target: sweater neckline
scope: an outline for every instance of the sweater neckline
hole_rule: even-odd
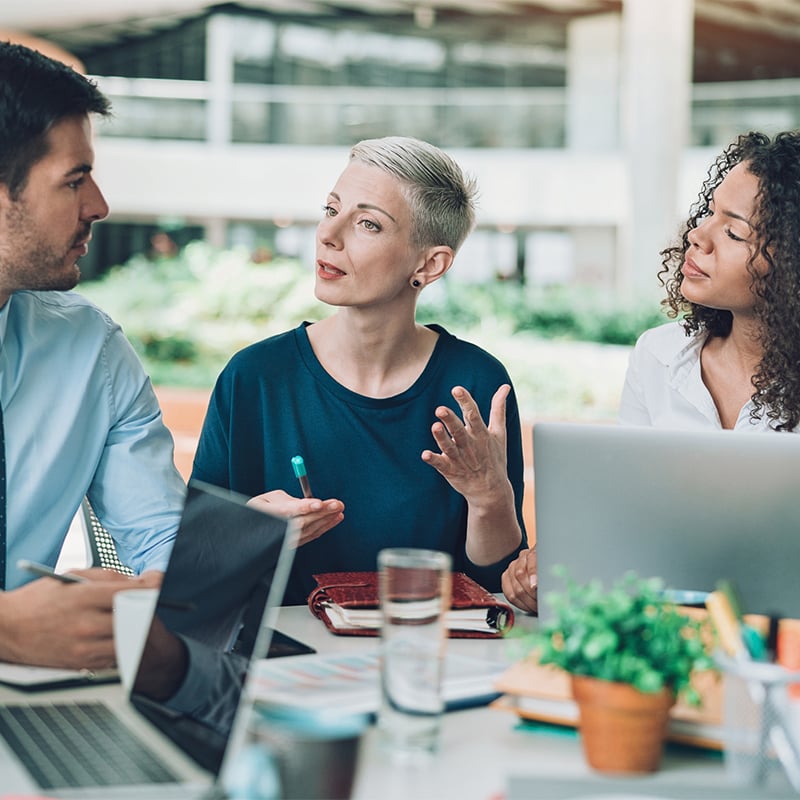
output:
[[[429,324],[425,326],[439,334],[433,350],[423,370],[411,386],[399,394],[383,398],[374,398],[354,392],[337,381],[325,370],[314,352],[309,339],[307,329],[311,322],[304,321],[295,330],[295,338],[301,357],[309,371],[317,381],[332,393],[347,402],[369,408],[389,408],[399,406],[414,399],[424,392],[431,382],[442,364],[443,354],[454,337],[442,327],[436,324]]]

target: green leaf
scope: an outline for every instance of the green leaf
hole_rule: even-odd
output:
[[[630,572],[606,590],[597,580],[580,585],[572,579],[566,569],[561,567],[553,571],[563,581],[564,589],[550,594],[543,599],[553,610],[550,622],[528,638],[529,645],[540,647],[540,662],[554,664],[572,673],[592,676],[611,681],[628,683],[645,692],[658,692],[665,686],[685,695],[689,702],[699,702],[699,694],[689,685],[693,670],[715,669],[712,658],[704,649],[700,623],[683,615],[676,606],[662,599],[663,582],[657,578],[643,579]]]
[[[590,661],[599,659],[605,654],[615,649],[618,644],[618,637],[613,630],[604,629],[596,631],[588,636],[583,643],[581,650],[584,657]]]

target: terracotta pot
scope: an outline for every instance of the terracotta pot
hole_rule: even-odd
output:
[[[572,675],[571,679],[573,696],[579,708],[579,727],[584,754],[590,766],[597,771],[621,773],[643,773],[659,770],[670,709],[675,701],[674,693],[667,689],[654,693],[644,693],[627,684],[606,681],[584,676]]]

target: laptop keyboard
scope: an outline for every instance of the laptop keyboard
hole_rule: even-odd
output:
[[[152,751],[143,746],[120,721],[107,706],[100,702],[88,702],[79,704],[15,705],[0,707],[0,733],[39,785],[43,789],[77,787],[134,785],[175,782],[178,777],[161,763]]]

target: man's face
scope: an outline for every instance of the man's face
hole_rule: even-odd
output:
[[[76,261],[88,252],[91,224],[107,215],[108,207],[91,174],[94,158],[90,120],[85,114],[63,119],[52,127],[47,137],[48,153],[33,165],[23,190],[15,200],[10,197],[6,186],[0,184],[0,307],[4,304],[10,294],[17,290],[68,290],[76,285],[81,274]]]

